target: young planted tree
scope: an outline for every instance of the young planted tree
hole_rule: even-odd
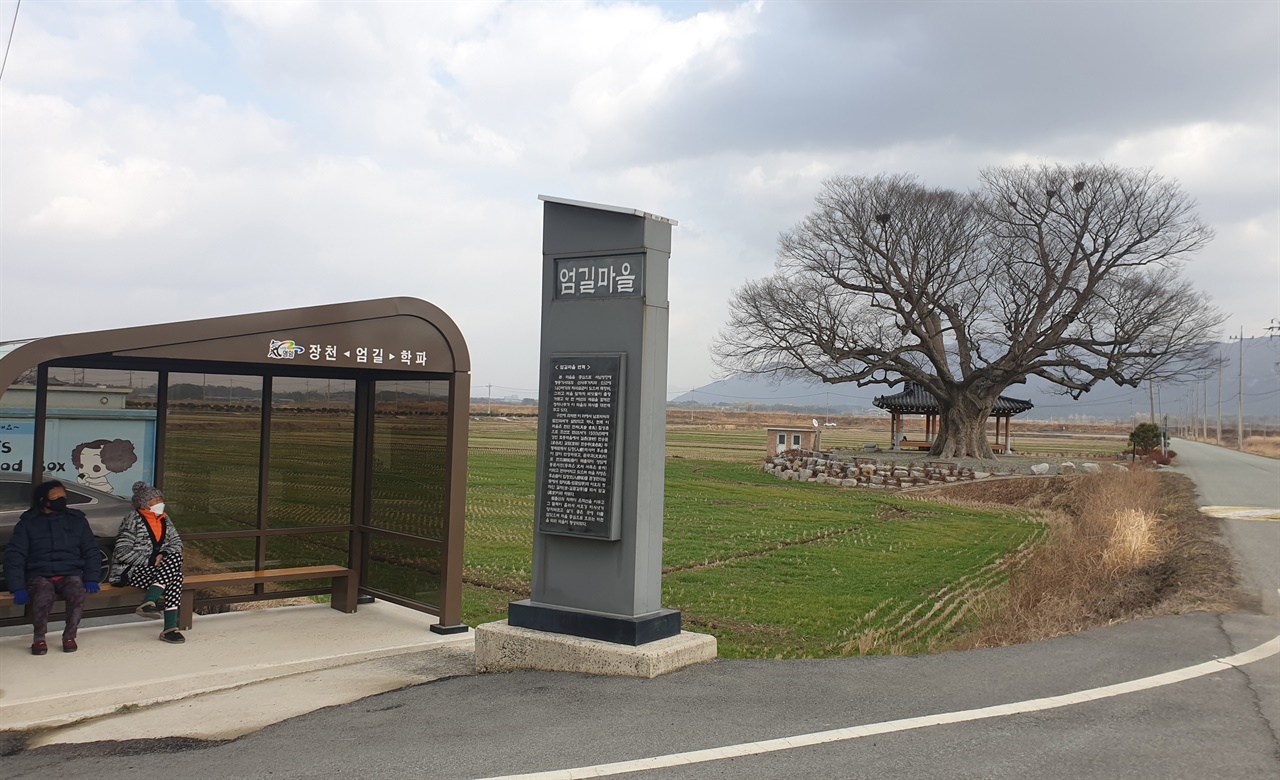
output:
[[[731,316],[713,348],[719,365],[728,371],[816,377],[827,383],[886,384],[917,381],[938,399],[942,422],[932,455],[994,458],[985,433],[986,420],[1001,391],[1034,375],[1049,380],[1075,399],[1104,379],[1131,386],[1201,368],[1222,315],[1179,274],[1184,260],[1208,242],[1213,234],[1196,216],[1193,201],[1174,183],[1149,172],[1101,164],[1047,165],[984,169],[979,190],[966,192],[927,188],[912,176],[838,177],[826,182],[809,217],[781,236],[775,274],[740,286],[730,301]]]
[[[1128,439],[1130,444],[1134,450],[1135,454],[1147,454],[1153,451],[1161,445],[1163,437],[1160,427],[1153,423],[1140,423],[1130,433]]]

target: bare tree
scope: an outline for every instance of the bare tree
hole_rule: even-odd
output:
[[[1180,275],[1182,262],[1212,239],[1212,231],[1198,220],[1194,202],[1177,185],[1150,172],[1101,164],[1047,165],[984,169],[979,191],[963,192],[927,188],[912,176],[838,177],[826,182],[809,217],[781,236],[775,274],[737,288],[730,302],[731,317],[713,347],[719,365],[728,371],[817,377],[826,383],[895,384],[908,380],[922,384],[939,402],[943,421],[932,454],[992,458],[984,423],[1001,392],[1033,375],[1045,378],[1076,399],[1105,378],[1129,387],[1203,368],[1222,315]]]

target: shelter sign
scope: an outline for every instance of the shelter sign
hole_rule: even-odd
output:
[[[301,366],[451,372],[453,365],[452,351],[443,335],[430,324],[416,317],[400,315],[347,323],[300,327],[213,340],[196,341],[118,352],[118,356],[254,363],[279,363],[290,367]]]

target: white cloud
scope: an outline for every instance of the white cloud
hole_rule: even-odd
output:
[[[1277,314],[1277,99],[1264,75],[1227,81],[1214,74],[1252,62],[1264,71],[1274,63],[1265,41],[1232,37],[1247,23],[1229,12],[1199,16],[1194,25],[1171,13],[1160,24],[1204,35],[1204,54],[1189,50],[1181,72],[1208,74],[1126,104],[1125,91],[1144,74],[1131,71],[1119,86],[1082,77],[1071,93],[1097,95],[1099,107],[1057,104],[1025,85],[1052,76],[1061,63],[1018,59],[1017,74],[987,36],[990,16],[876,4],[710,4],[695,14],[656,3],[233,3],[193,16],[193,6],[166,4],[38,4],[24,5],[0,100],[0,339],[101,327],[105,300],[115,326],[392,295],[413,295],[435,302],[458,320],[472,347],[476,382],[528,389],[536,383],[541,193],[641,208],[673,218],[671,384],[687,389],[711,376],[707,345],[724,320],[730,289],[771,270],[778,233],[805,216],[823,179],[835,174],[910,171],[935,186],[973,187],[982,166],[1046,159],[1097,160],[1148,166],[1182,180],[1219,236],[1189,272],[1224,305],[1262,322]],[[1009,30],[1044,29],[1036,49],[1062,44],[1036,17],[1061,13],[1019,7]],[[33,292],[47,285],[52,268],[63,313],[51,321]],[[1145,62],[1141,40],[1124,56]],[[976,37],[957,50],[958,27]]]

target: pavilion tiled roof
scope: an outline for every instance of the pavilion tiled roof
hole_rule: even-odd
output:
[[[936,414],[940,412],[940,407],[935,397],[919,384],[914,382],[906,382],[903,391],[896,394],[876,397],[873,402],[875,406],[898,414]],[[1031,401],[1000,396],[991,412],[991,416],[1012,416],[1030,410],[1034,406]]]

